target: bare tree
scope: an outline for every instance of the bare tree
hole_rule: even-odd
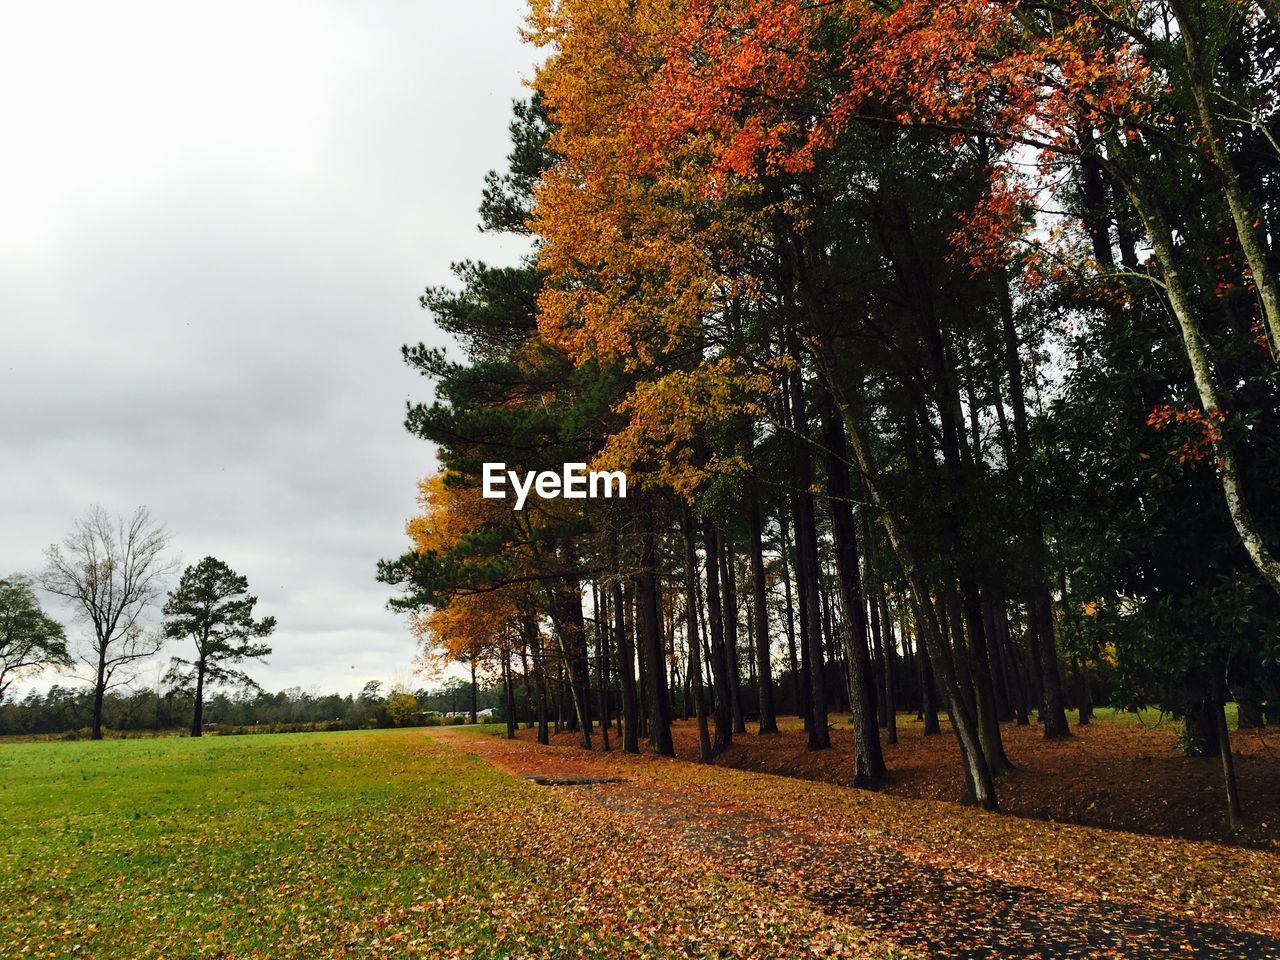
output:
[[[145,631],[142,619],[146,610],[161,597],[164,579],[176,570],[176,562],[164,556],[171,540],[163,525],[154,520],[146,507],[139,507],[129,516],[112,517],[100,505],[91,506],[60,545],[51,545],[46,551],[46,566],[40,578],[44,590],[72,601],[80,615],[93,628],[93,638],[77,656],[94,674],[93,739],[102,739],[102,708],[105,691],[132,678],[132,666],[157,652],[164,639],[159,633]]]

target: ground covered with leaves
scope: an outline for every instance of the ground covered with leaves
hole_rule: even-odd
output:
[[[803,896],[826,911],[930,956],[974,958],[1201,958],[1219,960],[1280,957],[1280,854],[1211,843],[1159,838],[989,814],[946,802],[904,799],[831,785],[684,762],[482,737],[454,730],[437,734],[515,774],[563,783],[576,777],[597,780],[589,785],[554,787],[621,816],[639,832],[647,832],[663,846],[705,856],[761,886]]]
[[[1118,829],[1161,836],[1203,839],[1280,851],[1280,731],[1273,728],[1233,732],[1236,768],[1246,812],[1245,826],[1232,832],[1226,825],[1221,762],[1217,757],[1187,757],[1178,744],[1179,721],[1150,712],[1137,716],[1104,710],[1088,726],[1075,726],[1069,740],[1045,741],[1039,726],[1001,725],[1005,744],[1016,770],[996,783],[1002,810],[1017,816]],[[855,771],[852,728],[842,721],[831,728],[832,751],[810,752],[798,719],[784,716],[777,736],[741,735],[716,762],[721,765],[848,786],[854,785]],[[943,716],[941,735],[925,737],[922,724],[910,715],[899,716],[899,743],[883,746],[890,773],[882,792],[906,798],[960,801],[962,792],[958,748]],[[697,731],[692,721],[678,721],[672,729],[679,757],[692,760],[698,757]],[[577,735],[564,733],[555,738],[559,745],[577,745]],[[532,731],[521,730],[520,737],[532,738]]]
[[[349,958],[452,957],[498,958],[837,957],[905,957],[819,905],[761,888],[735,872],[717,868],[710,854],[689,853],[631,825],[629,818],[561,790],[537,786],[415,731],[0,745],[0,956],[7,958]]]

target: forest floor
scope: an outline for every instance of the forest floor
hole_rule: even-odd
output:
[[[998,779],[997,790],[1002,811],[1016,816],[1163,836],[1207,840],[1280,851],[1280,727],[1233,732],[1235,764],[1246,816],[1245,826],[1232,832],[1226,824],[1221,759],[1185,756],[1178,744],[1179,721],[1150,714],[1140,716],[1100,709],[1089,726],[1073,726],[1071,739],[1046,742],[1038,725],[1002,724],[1002,736],[1015,772]],[[781,717],[779,734],[759,737],[752,723],[715,762],[719,765],[852,787],[855,773],[852,731],[845,717],[832,714],[832,750],[810,752],[798,718]],[[912,715],[898,715],[899,743],[883,745],[889,773],[881,792],[897,797],[960,802],[964,793],[958,746],[943,715],[941,735],[925,737],[922,723]],[[696,760],[699,752],[695,722],[678,720],[672,729],[679,758]],[[577,746],[578,734],[562,733],[552,738],[557,745]],[[520,738],[534,740],[534,730],[520,729]]]
[[[675,853],[673,859],[697,858],[725,874],[786,896],[799,896],[831,915],[925,956],[979,960],[1022,958],[1065,960],[1113,958],[1232,960],[1280,957],[1280,854],[1179,839],[1167,839],[990,814],[944,801],[911,800],[786,777],[613,752],[607,754],[501,738],[501,728],[486,728],[490,738],[463,727],[432,730],[430,735],[518,777],[552,784],[542,789],[571,797],[585,810],[607,810],[621,825]]]

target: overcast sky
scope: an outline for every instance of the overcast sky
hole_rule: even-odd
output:
[[[279,618],[269,664],[252,671],[268,690],[299,685],[352,692],[369,679],[409,678],[414,643],[374,578],[376,560],[404,550],[403,522],[414,511],[415,483],[433,464],[429,447],[402,429],[405,399],[426,396],[426,384],[401,364],[401,343],[440,340],[416,299],[423,286],[448,281],[450,262],[465,258],[514,259],[520,246],[478,233],[476,211],[485,172],[504,161],[511,100],[521,96],[537,52],[519,39],[523,0],[260,1],[215,3],[51,1],[0,6],[0,423],[0,574],[33,570],[91,502],[121,513],[145,503],[168,527],[184,564],[214,554],[248,577],[264,612]]]

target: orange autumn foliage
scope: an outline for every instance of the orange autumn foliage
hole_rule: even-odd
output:
[[[743,358],[724,355],[715,348],[716,326],[729,302],[755,295],[743,253],[764,243],[764,218],[711,189],[714,155],[699,138],[689,138],[658,156],[638,150],[645,128],[653,123],[651,85],[685,13],[683,3],[655,0],[630,5],[581,0],[535,3],[531,20],[534,40],[554,48],[536,81],[557,128],[549,145],[558,158],[538,187],[533,226],[540,238],[539,263],[547,279],[539,298],[539,328],[545,338],[578,362],[616,363],[637,379],[633,390],[616,408],[627,420],[606,443],[597,465],[641,473],[645,482],[689,496],[710,475],[741,466],[729,460],[707,463],[696,447],[700,432],[730,417],[758,412],[760,395],[772,387],[772,379]],[[742,184],[740,197],[757,192],[755,185]]]
[[[444,604],[410,615],[410,628],[420,641],[419,664],[426,672],[434,672],[445,662],[453,660],[474,660],[479,664],[493,661],[519,629],[519,593],[516,587],[502,587],[497,589],[455,594]],[[505,501],[485,500],[478,488],[470,484],[449,483],[447,471],[428,475],[419,484],[419,503],[423,511],[406,523],[406,530],[416,551],[446,555],[462,546],[467,537],[479,531],[503,511]]]
[[[714,475],[747,472],[748,466],[741,455],[721,456],[711,452],[704,460],[697,457],[699,433],[741,414],[762,414],[758,397],[773,387],[773,380],[767,373],[744,370],[742,363],[724,357],[706,362],[692,371],[677,371],[650,382],[640,384],[620,407],[630,417],[623,428],[609,438],[598,460],[605,466],[633,471],[641,464],[644,471],[638,474],[641,485],[665,487],[690,500],[701,482]]]
[[[752,276],[778,228],[802,229],[807,217],[803,200],[778,185],[813,170],[817,157],[857,125],[927,126],[955,144],[982,139],[991,155],[988,187],[972,209],[959,215],[951,238],[955,254],[978,272],[1023,259],[1014,281],[1029,285],[1064,279],[1064,263],[1087,263],[1078,228],[1054,227],[1033,237],[1031,210],[1055,189],[1061,157],[1082,151],[1081,130],[1129,139],[1150,114],[1154,79],[1133,43],[1113,37],[1114,4],[1070,3],[1069,16],[1049,30],[1015,2],[910,0],[887,9],[859,0],[814,4],[791,0],[534,0],[530,36],[552,52],[535,79],[557,127],[550,144],[558,160],[542,179],[532,224],[546,281],[539,299],[539,327],[545,338],[576,361],[620,362],[639,382],[617,409],[627,422],[608,442],[600,462],[616,469],[643,466],[654,482],[689,497],[708,476],[739,466],[730,460],[708,462],[696,445],[702,431],[737,414],[755,418],[773,382],[763,364],[715,353],[717,323],[734,299],[752,303],[761,295]],[[1039,157],[1038,177],[1023,171],[1031,155]]]

